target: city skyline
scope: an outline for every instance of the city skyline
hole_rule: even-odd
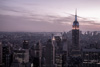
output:
[[[85,31],[100,31],[99,29],[100,25],[100,18],[99,11],[100,13],[99,6],[99,0],[91,0],[93,1],[87,0],[69,0],[38,0],[8,0],[10,1],[5,0],[1,0],[0,3],[0,31],[15,32],[59,32],[68,31],[72,29],[72,24],[75,18],[74,17],[75,13],[75,9],[77,8],[78,14],[78,20],[80,23],[80,30]]]

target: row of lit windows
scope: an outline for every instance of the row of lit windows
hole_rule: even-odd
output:
[[[74,29],[79,30],[79,27],[75,27],[71,28]]]

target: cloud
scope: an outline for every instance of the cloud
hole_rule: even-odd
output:
[[[15,14],[11,15],[13,14],[7,14],[7,13],[3,15],[2,13],[0,16],[0,31],[20,31],[33,32],[37,32],[41,31],[39,32],[46,31],[67,31],[72,29],[72,26],[75,16],[72,14],[67,13],[68,16],[67,17],[63,17],[58,15],[52,15],[48,14],[50,15],[46,14],[45,15],[39,14],[34,12],[34,10],[31,11],[20,7],[11,6],[13,7],[9,6],[11,7],[3,5],[1,7],[0,5],[0,10],[7,11]],[[91,28],[93,27],[91,27],[92,26],[98,25],[99,28],[100,23],[95,21],[96,20],[91,20],[88,18],[86,18],[78,16],[78,20],[80,25],[81,25],[81,28],[85,28],[86,30],[86,27],[89,31],[89,29],[95,29],[96,31],[96,27]],[[90,28],[88,27],[89,26],[90,26]]]
[[[11,16],[7,15],[0,15],[0,31],[18,31],[31,32],[43,32],[56,31],[62,31],[70,29],[70,27],[68,28],[67,24],[66,26],[64,26],[58,23],[50,23],[49,21],[38,19],[39,20],[41,21],[37,21],[37,19],[32,20],[30,20],[26,17]],[[67,27],[68,29],[66,29]]]
[[[57,16],[47,15],[32,15],[27,17],[26,15],[26,17],[20,16],[16,16],[4,15],[0,15],[0,31],[17,31],[32,32],[47,32],[54,31],[52,32],[57,31],[55,32],[62,31],[67,31],[72,29],[72,25],[74,18],[74,16],[73,15],[66,17]],[[81,30],[85,30],[83,29],[88,30],[94,29],[94,30],[98,29],[97,30],[99,29],[95,27],[92,26],[98,25],[98,27],[100,26],[98,24],[100,23],[94,23],[96,22],[86,19],[88,20],[84,20],[84,17],[82,20],[82,18],[80,19],[79,17],[79,22],[81,25],[80,26]],[[87,23],[90,25],[85,25]],[[82,23],[83,23],[85,24],[82,25]]]
[[[17,16],[28,17],[26,18],[30,21],[42,22],[40,21],[46,22],[58,24],[66,25],[69,24],[67,25],[72,25],[72,24],[74,20],[74,15],[73,14],[65,13],[69,16],[66,17],[63,17],[54,15],[50,15],[44,14],[46,15],[38,14],[38,12],[35,12],[35,8],[33,9],[29,9],[26,7],[32,7],[34,5],[35,6],[34,2],[30,0],[29,2],[27,1],[21,0],[23,1],[17,0],[19,1],[15,0],[8,1],[6,0],[1,0],[0,3],[1,1],[0,10],[3,12],[0,12],[0,13],[5,15],[9,15],[14,16],[12,15]],[[96,20],[91,20],[87,18],[85,18],[78,16],[78,20],[80,23],[80,25],[92,25],[90,24],[95,25],[100,25],[100,23],[95,21]],[[11,5],[9,4],[13,4],[13,6]],[[21,6],[18,6],[19,5]]]
[[[79,17],[79,22],[80,20],[81,24],[86,25],[100,25],[100,22],[98,22],[95,20],[90,20],[91,18],[90,19],[88,18]]]

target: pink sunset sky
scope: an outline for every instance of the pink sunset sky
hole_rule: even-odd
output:
[[[78,21],[80,25],[80,30],[85,31],[100,31],[100,0],[0,0],[0,31],[15,32],[59,32],[68,31],[72,29],[72,25],[74,20],[75,10],[77,8]]]

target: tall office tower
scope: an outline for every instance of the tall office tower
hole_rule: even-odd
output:
[[[59,35],[55,35],[55,36],[53,36],[52,40],[53,40],[53,43],[55,45],[55,64],[56,64],[56,67],[62,67],[62,55],[63,55],[63,46],[64,44],[63,43],[62,40],[64,40],[66,38]],[[65,49],[66,49],[66,46],[65,46]],[[66,44],[65,45],[66,45]]]
[[[29,42],[25,40],[23,42],[23,49],[28,49],[29,47]]]
[[[68,43],[67,34],[64,32],[62,35],[62,42],[63,46],[62,44],[63,48],[63,51],[67,51],[68,53]]]
[[[81,55],[80,51],[79,38],[79,24],[77,20],[77,10],[75,16],[75,21],[73,22],[72,31],[72,42],[71,51],[68,62],[68,67],[70,66],[71,67],[81,67],[82,63],[81,65]]]
[[[67,59],[69,54],[67,53],[69,53],[68,48],[68,43],[67,34],[64,32],[62,35],[62,41],[63,45],[61,46],[63,46],[62,59],[62,67],[67,67]]]
[[[46,48],[45,58],[46,62],[46,67],[54,67],[55,63],[55,48],[54,44],[53,44],[51,39],[50,39],[47,41]]]
[[[56,46],[55,45],[56,48],[57,53],[58,52],[62,52],[63,48],[61,37],[62,36],[54,36],[54,39],[56,39],[52,42],[54,43],[55,41]]]
[[[24,40],[23,43],[23,49],[20,49],[15,51],[15,56],[17,54],[18,56],[18,54],[22,55],[23,53],[23,57],[17,57],[18,59],[17,60],[21,63],[23,63],[23,65],[28,65],[29,63],[29,42],[26,40]],[[20,62],[19,59],[23,60]],[[19,52],[20,52],[20,53],[19,54]],[[15,57],[15,59],[16,59],[16,58]]]
[[[0,41],[0,67],[2,67],[2,43]]]
[[[34,49],[35,55],[33,62],[33,65],[36,67],[41,67],[41,63],[42,53],[42,45],[40,41],[35,45],[35,51]]]
[[[72,55],[74,56],[78,56],[80,51],[79,40],[79,22],[77,20],[77,10],[75,16],[75,21],[73,22],[72,29]]]
[[[32,45],[29,51],[29,61],[32,62],[33,62],[33,59],[35,54],[34,49],[35,51],[34,45]]]

